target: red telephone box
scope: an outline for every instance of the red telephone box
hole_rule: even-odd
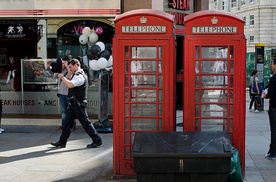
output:
[[[230,134],[232,145],[238,149],[240,155],[242,170],[244,174],[245,156],[245,107],[246,94],[245,90],[246,86],[246,55],[244,29],[244,20],[239,16],[220,11],[213,11],[207,10],[191,14],[185,17],[184,56],[184,87],[183,104],[184,118],[183,131],[226,131]]]
[[[131,155],[131,149],[133,142],[135,132],[168,131],[175,131],[175,101],[174,97],[175,93],[175,46],[174,23],[174,17],[162,11],[148,9],[128,11],[116,17],[115,22],[115,34],[113,40],[113,55],[114,59],[113,74],[113,133],[114,175],[119,175],[134,174],[133,167],[133,159]]]

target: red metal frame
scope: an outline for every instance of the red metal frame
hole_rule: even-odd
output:
[[[135,10],[121,15],[116,18],[115,35],[113,41],[113,57],[114,61],[113,68],[113,154],[114,176],[126,175],[130,175],[134,174],[133,167],[133,159],[131,155],[131,149],[135,132],[165,131],[175,131],[175,85],[176,81],[175,74],[175,44],[173,20],[173,16],[164,12],[152,10]],[[157,26],[162,25],[166,26],[166,33],[156,33],[152,32],[138,33],[126,33],[122,32],[122,26],[152,26]],[[146,71],[132,71],[132,63],[135,64],[137,62],[143,64],[143,66],[147,65]],[[144,56],[140,56],[133,55],[133,50],[145,50]],[[156,55],[146,56],[147,49],[153,50]],[[141,23],[141,18],[146,18],[147,23]],[[142,81],[136,85],[135,78]]]
[[[243,29],[244,29],[243,18],[223,12],[213,11],[208,10],[188,15],[185,20],[186,25],[184,41],[184,87],[183,99],[184,111],[184,124],[183,131],[220,130],[227,131],[231,137],[233,146],[238,149],[240,154],[241,164],[243,175],[245,170],[245,107],[246,67],[246,56],[245,41]],[[227,33],[198,33],[193,32],[193,27],[211,27],[213,26],[219,27],[222,26],[236,26],[238,31]],[[214,56],[203,56],[208,51],[220,50],[219,49],[227,50],[227,54],[222,58],[217,58]],[[225,66],[225,71],[219,73],[206,67],[214,68],[214,64],[221,61]],[[215,23],[211,21],[214,17],[219,21]],[[223,78],[223,82],[219,82],[219,78]],[[221,96],[225,96],[223,100],[219,100]]]

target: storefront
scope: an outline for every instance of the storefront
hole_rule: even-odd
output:
[[[98,36],[98,40],[106,44],[111,44],[114,31],[113,21],[116,15],[120,15],[120,0],[110,2],[106,0],[100,2],[94,0],[88,3],[86,0],[77,1],[69,0],[65,5],[63,1],[56,0],[50,3],[42,1],[34,1],[29,3],[18,1],[11,3],[6,1],[1,3],[1,7],[5,7],[5,9],[0,9],[0,69],[1,97],[3,105],[3,116],[22,114],[35,115],[39,114],[54,115],[60,115],[59,106],[57,96],[57,81],[51,78],[48,83],[48,78],[41,82],[40,81],[30,82],[26,76],[27,70],[26,65],[32,62],[43,67],[44,72],[48,71],[47,64],[51,61],[53,61],[59,57],[64,57],[66,50],[71,50],[71,57],[83,57],[92,44],[81,44],[79,38],[84,27],[88,27],[94,30]],[[98,115],[99,99],[99,93],[98,80],[92,77],[93,81],[89,88],[88,96],[89,102],[88,114],[92,115]],[[10,79],[10,83],[6,84],[8,73],[8,63],[10,55],[14,57],[16,69],[15,77]],[[21,7],[20,11],[13,7]]]

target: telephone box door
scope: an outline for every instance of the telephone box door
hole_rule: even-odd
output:
[[[174,107],[171,107],[172,104],[164,104],[169,102],[174,103],[174,101],[171,94],[175,87],[174,85],[175,81],[170,81],[173,70],[174,65],[169,58],[169,44],[168,40],[137,40],[135,44],[130,44],[130,42],[125,40],[119,40],[120,50],[119,60],[123,60],[122,65],[117,67],[118,74],[118,86],[115,90],[116,95],[116,106],[115,110],[119,110],[118,114],[119,121],[117,121],[119,125],[115,125],[114,131],[119,133],[117,140],[114,144],[116,151],[116,159],[120,159],[118,168],[121,174],[129,174],[133,173],[133,160],[131,156],[131,149],[135,133],[138,132],[163,131],[171,131],[175,130],[175,123],[173,117],[175,117],[175,112]],[[169,75],[167,77],[163,75]]]
[[[246,51],[244,31],[244,22],[243,18],[237,15],[219,11],[206,10],[191,14],[185,17],[184,58],[184,93],[183,97],[184,109],[184,131],[227,131],[231,138],[232,145],[239,151],[241,162],[242,171],[244,172],[245,154],[245,121],[246,67],[246,58],[245,60]]]

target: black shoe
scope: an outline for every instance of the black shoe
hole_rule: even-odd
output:
[[[99,142],[95,143],[97,142],[92,142],[92,143],[87,145],[87,148],[96,148],[102,145],[102,142],[101,141]]]
[[[63,144],[59,142],[51,142],[51,146],[52,145],[58,148],[65,148],[66,146],[66,144]]]

